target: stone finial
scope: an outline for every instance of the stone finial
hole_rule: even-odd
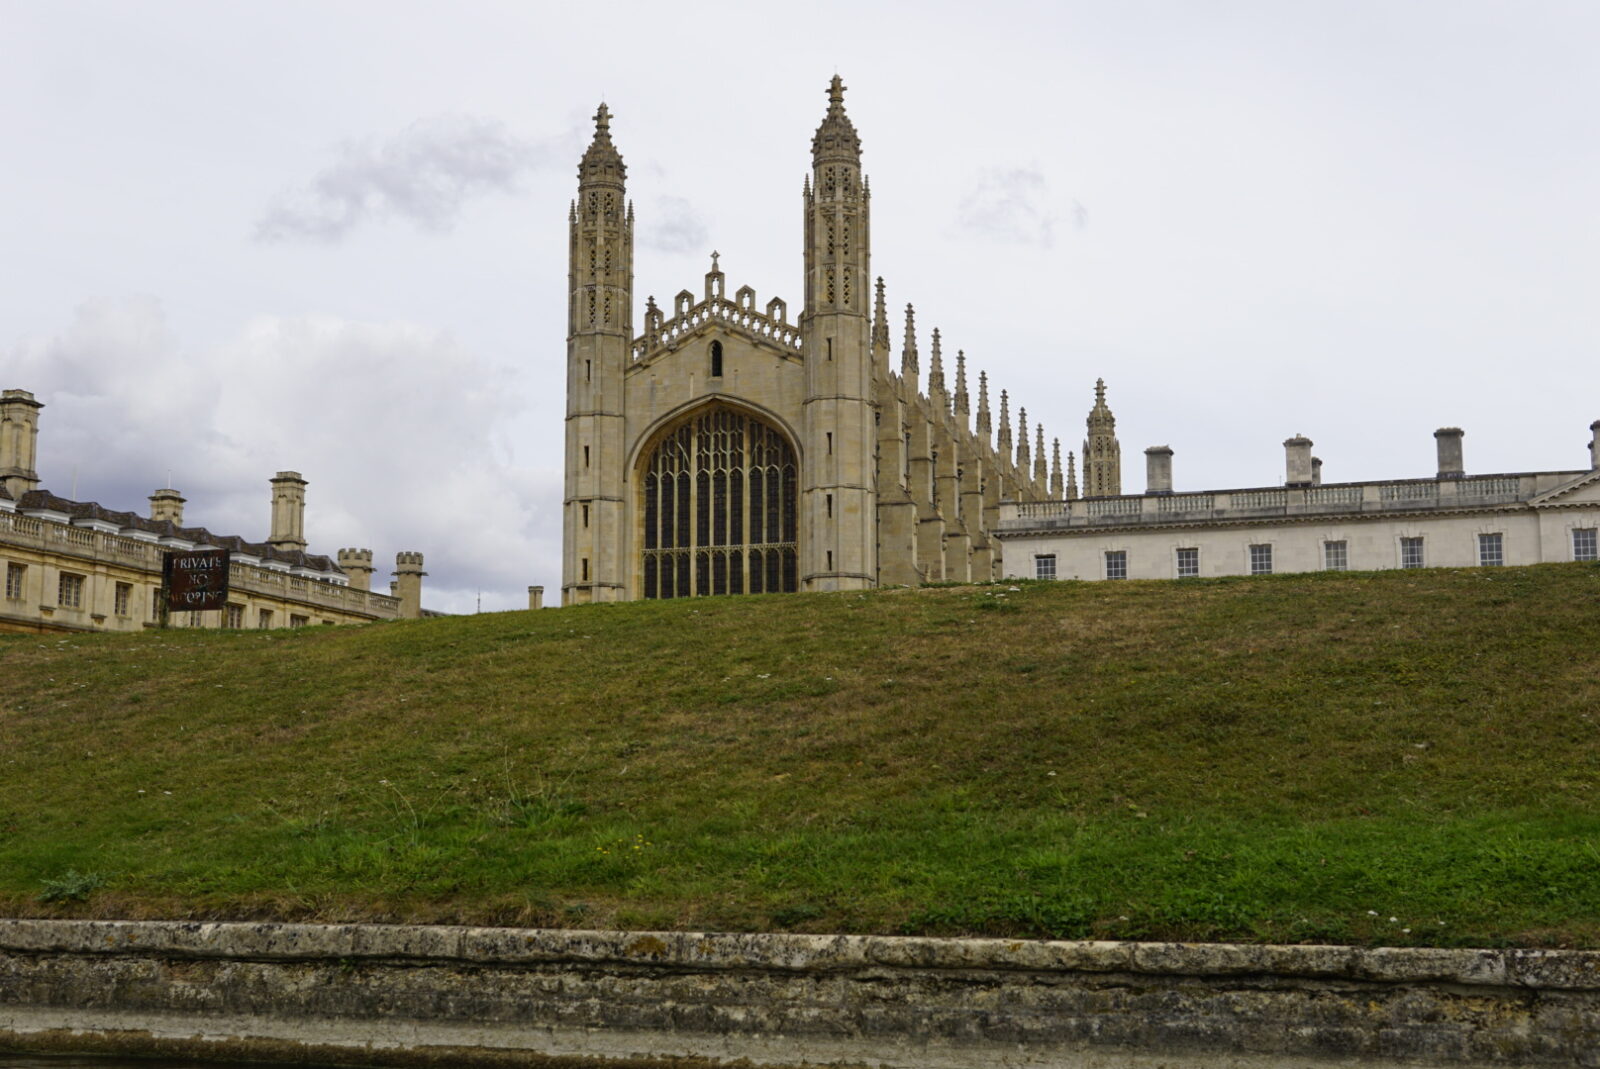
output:
[[[1463,441],[1464,431],[1457,427],[1443,427],[1434,431],[1438,465],[1437,478],[1442,479],[1459,479],[1464,477]]]
[[[1172,463],[1173,451],[1168,445],[1151,446],[1145,450],[1147,461],[1147,494],[1172,494]]]
[[[1012,431],[1009,419],[1008,402],[1008,392],[1002,388],[1000,395],[996,449],[1009,461],[1012,445]]]
[[[953,401],[953,411],[964,429],[969,415],[969,399],[966,374],[964,351],[958,350],[956,365],[956,383]]]
[[[890,339],[885,300],[885,283],[880,275],[876,280],[875,291],[874,314],[871,343],[874,354],[882,354],[885,359],[890,350]]]
[[[1030,453],[1028,423],[1025,407],[1019,407],[1018,424],[1015,458],[1015,464],[1019,474],[1023,478],[1028,477],[1030,465]]]
[[[1312,485],[1312,441],[1302,435],[1297,435],[1283,442],[1286,452],[1286,487],[1304,487]]]
[[[831,80],[828,91],[829,105],[827,113],[813,138],[813,150],[814,164],[819,164],[825,160],[839,160],[859,164],[860,152],[860,142],[854,127],[845,110],[843,98],[846,87],[839,75],[835,74]]]
[[[975,416],[975,430],[977,434],[983,441],[985,445],[989,444],[992,429],[989,402],[987,372],[980,370],[979,377],[979,392],[977,408]]]
[[[1041,422],[1036,427],[1036,436],[1033,461],[1033,476],[1041,491],[1045,487],[1048,477],[1047,462],[1045,452],[1045,440]]]
[[[941,337],[939,329],[934,327],[931,336],[930,370],[928,382],[928,395],[935,408],[943,410],[946,406],[946,392],[942,360]]]
[[[608,106],[602,101],[598,107],[594,117],[595,134],[580,163],[578,176],[581,185],[608,185],[622,190],[625,177],[625,166],[619,153],[613,144],[609,129],[611,116]]]
[[[1053,500],[1064,500],[1064,489],[1062,463],[1060,444],[1059,438],[1054,438],[1052,445],[1052,455],[1050,479],[1050,495]]]
[[[919,371],[919,362],[915,334],[914,306],[908,302],[906,306],[904,336],[902,355],[902,375],[908,377],[917,375]]]
[[[1069,451],[1067,460],[1065,500],[1076,500],[1079,495],[1076,471],[1075,456],[1073,452]]]

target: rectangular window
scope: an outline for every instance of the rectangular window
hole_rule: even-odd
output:
[[[7,563],[5,595],[8,600],[21,600],[24,596],[23,592],[26,574],[26,565],[14,563]]]
[[[158,586],[151,589],[151,620],[160,620],[162,607],[162,588]]]
[[[203,616],[202,611],[190,611],[187,615],[187,626],[191,628],[199,628],[203,626]]]
[[[132,589],[132,584],[119,582],[115,584],[114,595],[114,615],[125,617],[129,615]]]
[[[63,572],[59,574],[58,597],[58,605],[65,608],[81,608],[83,600],[85,577],[74,573]]]
[[[1504,564],[1503,549],[1503,537],[1501,533],[1478,534],[1479,562],[1480,566],[1500,566]]]
[[[290,627],[295,628],[306,627],[309,623],[309,617],[302,615],[297,615],[291,614],[289,618]]]
[[[1176,573],[1178,577],[1198,577],[1200,573],[1199,568],[1200,552],[1197,547],[1186,547],[1176,549]]]
[[[1126,551],[1105,551],[1105,578],[1110,580],[1127,579],[1127,564]]]
[[[1600,560],[1600,546],[1597,546],[1597,528],[1580,529],[1572,530],[1573,557],[1574,561],[1593,561]]]
[[[1405,568],[1423,568],[1425,563],[1424,550],[1424,539],[1420,536],[1414,537],[1401,537],[1400,542],[1400,567]]]
[[[1343,571],[1348,569],[1348,553],[1347,542],[1343,540],[1329,540],[1324,542],[1324,570]]]
[[[261,629],[270,629],[273,625],[273,614],[272,610],[263,608],[259,610],[258,617],[258,627]]]
[[[1248,546],[1249,553],[1250,575],[1271,574],[1273,570],[1272,544],[1252,544]]]
[[[243,627],[244,606],[235,604],[227,604],[224,611],[224,627],[237,629]]]
[[[589,505],[585,504],[581,506],[582,514],[582,526],[587,529],[589,526],[589,515],[590,509]]]
[[[1036,555],[1034,559],[1036,579],[1046,579],[1053,580],[1057,578],[1057,557],[1053,554],[1046,555]]]

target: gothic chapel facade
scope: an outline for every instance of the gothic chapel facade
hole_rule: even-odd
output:
[[[641,332],[634,334],[632,279],[634,216],[605,104],[597,111],[595,136],[579,164],[579,194],[571,209],[563,578],[564,604],[718,594],[857,589],[935,580],[984,580],[1004,575],[995,528],[1001,502],[1076,497],[1075,478],[1064,488],[1058,442],[1048,464],[1042,428],[1030,449],[1027,413],[1021,411],[1015,447],[1005,393],[1001,392],[997,433],[992,429],[986,376],[980,375],[975,410],[969,396],[964,354],[956,354],[953,382],[947,382],[939,332],[932,331],[925,383],[912,311],[908,304],[898,369],[893,369],[883,283],[870,275],[870,189],[861,172],[860,141],[843,105],[844,86],[836,75],[829,89],[829,108],[812,141],[813,169],[804,189],[805,304],[794,322],[779,298],[758,306],[755,290],[743,285],[730,296],[715,253],[700,294],[683,289],[666,310],[647,300]]]

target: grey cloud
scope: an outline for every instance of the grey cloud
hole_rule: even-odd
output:
[[[1049,248],[1053,245],[1055,218],[1049,209],[1051,199],[1047,180],[1041,171],[1030,167],[987,169],[979,174],[962,198],[958,210],[958,223],[961,229],[1004,242]]]
[[[706,251],[708,229],[703,219],[688,199],[664,196],[657,199],[648,219],[642,219],[640,240],[645,247],[665,253],[689,253]]]
[[[367,141],[345,143],[338,161],[317,175],[307,186],[279,193],[256,224],[257,240],[313,239],[334,242],[371,217],[400,217],[426,230],[445,231],[454,224],[466,199],[486,193],[513,193],[521,176],[552,161],[550,147],[516,139],[497,121],[449,114],[420,121],[380,144]]]

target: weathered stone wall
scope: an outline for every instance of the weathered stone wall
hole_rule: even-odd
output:
[[[104,1050],[361,1065],[540,1066],[890,1066],[911,1069],[1178,1067],[1463,1066],[1600,1066],[1600,952],[1041,942],[830,936],[588,932],[433,927],[0,920],[0,1050]]]

